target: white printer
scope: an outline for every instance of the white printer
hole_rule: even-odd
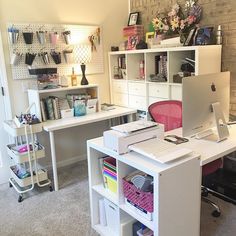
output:
[[[104,142],[104,146],[111,149],[119,154],[123,154],[128,152],[129,151],[128,147],[133,144],[136,143],[153,138],[157,138],[162,139],[164,138],[164,125],[160,124],[150,121],[143,120],[139,120],[137,121],[136,121],[120,125],[111,127],[111,130],[105,131],[103,134]]]

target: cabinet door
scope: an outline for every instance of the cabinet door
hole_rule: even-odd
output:
[[[159,101],[163,101],[168,99],[154,97],[149,97],[148,100],[148,106],[149,106],[154,103]]]
[[[127,85],[126,81],[120,81],[116,80],[118,81],[113,81],[113,91],[116,93],[127,93],[128,91]]]
[[[130,95],[145,96],[146,96],[146,84],[142,83],[129,83],[128,86],[128,90]]]
[[[171,85],[170,90],[171,88],[171,99],[174,100],[181,100],[182,102],[182,86],[180,85]]]
[[[141,96],[129,95],[129,107],[141,110],[146,110],[147,107],[146,102],[146,97]]]
[[[168,87],[168,85],[162,84],[156,84],[152,83],[148,85],[149,91],[149,96],[152,97],[167,99],[169,98]]]
[[[129,103],[128,102],[128,94],[122,93],[115,93],[117,92],[113,93],[113,101],[115,105],[123,106],[128,107]]]

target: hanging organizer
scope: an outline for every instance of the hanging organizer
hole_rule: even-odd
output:
[[[81,74],[80,66],[74,62],[73,58],[69,53],[73,51],[73,47],[79,44],[90,44],[92,52],[92,61],[86,65],[86,74],[96,74],[104,72],[103,63],[103,50],[101,32],[99,26],[74,25],[58,24],[40,24],[28,23],[24,24],[18,23],[8,23],[7,26],[8,40],[10,57],[10,61],[13,79],[26,79],[35,78],[35,75],[30,75],[28,69],[29,66],[34,69],[39,68],[57,68],[57,73],[60,75],[70,75],[72,67],[78,68],[76,73]],[[49,54],[54,54],[54,58]],[[61,60],[57,58],[61,56]]]

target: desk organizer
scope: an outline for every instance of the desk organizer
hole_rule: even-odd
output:
[[[153,193],[151,192],[144,192],[137,188],[131,183],[127,181],[124,179],[122,179],[124,196],[126,200],[126,204],[127,204],[133,208],[136,207],[138,213],[140,213],[146,218],[150,220],[152,220],[153,205]],[[145,210],[148,213],[144,214]]]

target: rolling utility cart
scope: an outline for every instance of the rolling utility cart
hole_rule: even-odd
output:
[[[38,163],[38,159],[45,157],[45,150],[43,146],[38,142],[36,134],[42,131],[42,123],[39,123],[31,125],[27,124],[17,127],[16,123],[12,120],[4,122],[4,128],[15,140],[14,144],[7,145],[7,152],[11,159],[12,159],[16,165],[10,166],[10,170],[11,176],[9,180],[9,186],[14,188],[19,194],[18,202],[23,202],[23,194],[33,190],[36,184],[40,187],[49,186],[50,191],[52,191],[51,181],[48,179],[47,170],[43,169]]]

